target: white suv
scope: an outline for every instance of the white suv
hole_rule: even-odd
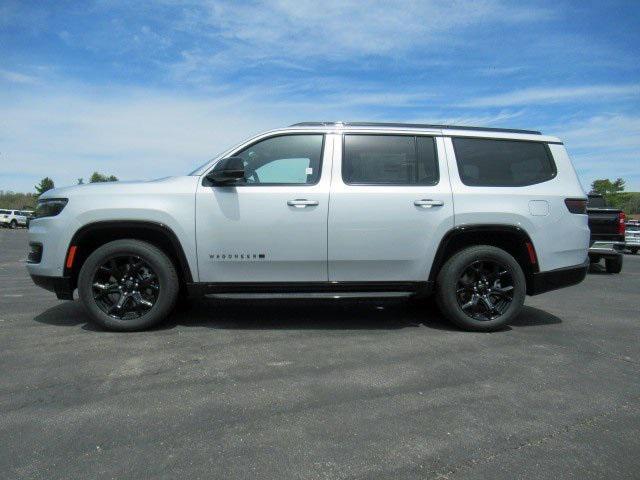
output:
[[[502,327],[519,314],[526,296],[582,282],[588,267],[589,229],[585,212],[586,198],[561,140],[532,131],[412,124],[338,123],[309,122],[260,134],[231,149],[186,176],[135,183],[102,183],[51,190],[42,195],[29,231],[30,248],[28,269],[36,284],[56,292],[58,298],[71,299],[75,288],[91,318],[108,329],[135,330],[153,326],[168,315],[180,296],[232,293],[322,293],[336,295],[346,292],[371,295],[394,291],[417,296],[433,292],[444,315],[464,329],[489,331]]]
[[[26,227],[28,223],[28,217],[34,212],[28,211],[12,210],[8,210],[2,209],[0,212],[0,225],[10,228],[14,229],[19,226]]]

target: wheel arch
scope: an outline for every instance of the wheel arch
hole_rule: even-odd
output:
[[[519,226],[494,224],[479,224],[477,225],[467,225],[455,227],[447,232],[440,242],[433,261],[429,275],[429,281],[435,283],[438,273],[446,261],[457,252],[467,247],[479,245],[490,245],[504,250],[511,254],[521,266],[525,275],[528,294],[532,281],[533,275],[539,271],[535,246],[527,232]]]
[[[177,236],[171,228],[162,223],[149,221],[125,220],[123,221],[100,221],[87,224],[78,229],[73,236],[67,248],[68,253],[72,247],[76,247],[73,260],[69,268],[65,262],[64,275],[70,278],[74,289],[77,285],[78,275],[83,264],[91,253],[97,248],[111,241],[123,239],[133,239],[145,241],[159,248],[171,259],[175,266],[182,285],[193,282],[191,270],[183,248]]]

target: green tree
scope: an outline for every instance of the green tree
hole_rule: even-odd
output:
[[[91,176],[89,180],[90,183],[94,183],[109,182],[118,181],[118,178],[113,175],[104,175],[96,171],[91,175]]]
[[[38,196],[45,192],[54,188],[56,188],[52,179],[48,177],[46,177],[41,180],[39,184],[35,186],[36,193]]]
[[[598,179],[593,181],[591,186],[592,192],[602,195],[610,206],[617,208],[622,208],[622,207],[628,199],[628,194],[624,193],[625,185],[625,180],[621,178],[617,178],[616,180],[612,181],[608,179]]]

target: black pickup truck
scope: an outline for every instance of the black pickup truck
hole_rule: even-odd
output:
[[[601,195],[593,194],[589,194],[587,206],[588,221],[591,233],[589,256],[591,262],[596,263],[603,259],[605,260],[605,265],[607,273],[620,273],[623,265],[623,253],[625,246],[625,214],[619,209],[608,207],[605,200]]]

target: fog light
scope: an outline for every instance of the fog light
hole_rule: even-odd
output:
[[[43,247],[42,244],[36,243],[29,243],[30,250],[27,259],[27,263],[40,263],[42,256]]]

